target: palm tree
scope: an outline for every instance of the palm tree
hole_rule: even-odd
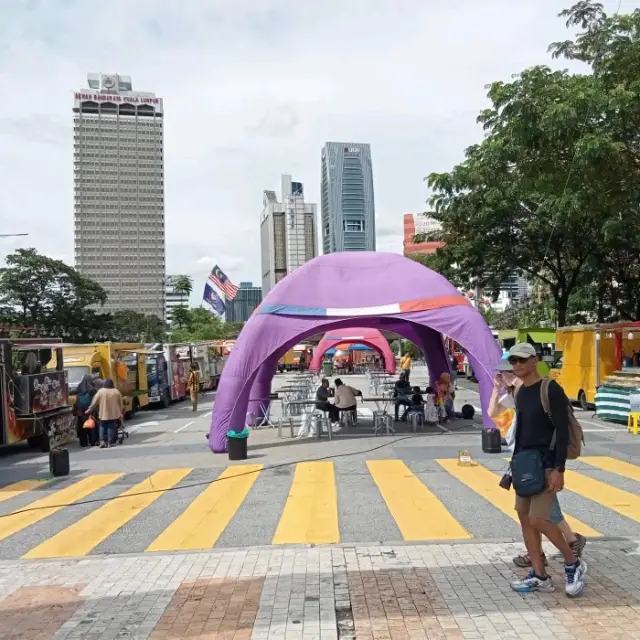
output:
[[[193,282],[191,277],[187,275],[177,275],[173,281],[173,288],[174,292],[180,294],[181,300],[180,299],[181,306],[184,306],[184,297],[186,296],[188,301],[188,299],[193,290]]]

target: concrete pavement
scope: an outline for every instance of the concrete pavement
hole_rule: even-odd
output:
[[[16,637],[149,638],[241,638],[470,638],[570,637],[588,619],[592,637],[638,637],[639,590],[637,541],[640,537],[640,440],[618,427],[579,413],[588,439],[584,458],[571,464],[561,502],[574,529],[591,537],[588,605],[568,605],[560,592],[551,598],[507,594],[508,581],[514,574],[508,559],[522,548],[512,506],[513,496],[496,485],[506,465],[504,455],[488,456],[480,451],[479,422],[456,421],[446,433],[437,428],[415,435],[402,423],[396,437],[373,437],[368,426],[343,431],[332,440],[278,438],[274,428],[251,431],[249,459],[236,464],[209,452],[205,438],[214,397],[211,393],[194,414],[185,403],[141,414],[128,424],[131,435],[123,446],[106,450],[71,448],[72,473],[67,479],[48,478],[48,457],[25,450],[0,457],[0,599],[0,616],[14,622],[2,629],[22,629]],[[456,403],[480,404],[474,386],[461,381]],[[36,614],[48,609],[58,627],[37,628]],[[470,451],[478,464],[460,468],[456,457],[461,449]],[[365,404],[358,413],[366,426],[373,407]],[[425,386],[427,372],[416,370],[413,382]],[[347,382],[366,391],[365,378],[352,377]],[[275,386],[284,384],[287,377],[277,376]],[[605,619],[609,630],[595,628]],[[538,636],[524,627],[536,625]]]

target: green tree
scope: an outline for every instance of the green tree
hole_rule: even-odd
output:
[[[111,318],[111,335],[113,340],[124,341],[153,343],[154,342],[163,342],[165,339],[165,328],[161,319],[154,315],[148,315],[142,314],[133,310],[116,311]]]
[[[600,319],[640,320],[640,262],[638,258],[640,243],[640,145],[639,135],[640,111],[640,10],[636,9],[630,14],[606,15],[601,3],[583,0],[561,13],[570,28],[580,30],[574,39],[554,43],[549,47],[553,55],[590,64],[593,76],[601,92],[609,98],[603,113],[608,127],[614,131],[622,170],[612,175],[608,185],[619,203],[617,214],[604,221],[603,228],[605,242],[597,247],[591,267],[591,273],[584,286],[584,293],[591,293],[595,304],[595,315]]]
[[[530,279],[545,282],[553,300],[559,326],[567,322],[571,297],[582,286],[594,286],[594,274],[603,266],[609,270],[605,257],[614,255],[620,283],[631,281],[625,292],[625,302],[632,300],[637,271],[626,256],[637,252],[640,237],[638,212],[640,163],[638,137],[640,121],[640,52],[637,47],[640,31],[640,12],[611,18],[604,15],[599,4],[583,1],[563,13],[571,26],[579,25],[586,31],[574,40],[552,45],[552,52],[590,63],[594,72],[587,75],[573,74],[540,66],[525,70],[508,83],[496,82],[490,85],[488,95],[492,105],[477,117],[485,132],[485,140],[467,149],[465,160],[448,173],[431,174],[428,179],[436,218],[442,223],[445,247],[437,252],[437,258],[442,264],[454,265],[461,280],[472,281],[495,294],[501,281],[514,270],[524,271]],[[633,231],[621,232],[632,223]]]
[[[173,281],[173,288],[174,292],[180,294],[181,298],[181,306],[184,306],[184,300],[185,296],[188,300],[193,290],[193,283],[192,278],[187,275],[178,275]]]
[[[183,330],[185,326],[189,321],[190,315],[190,311],[187,307],[182,306],[178,307],[174,307],[171,312],[172,324],[178,328],[179,330]]]
[[[32,328],[42,336],[59,336],[69,340],[81,340],[87,337],[90,326],[94,326],[100,316],[91,308],[103,305],[107,299],[106,291],[94,281],[81,275],[73,268],[60,261],[39,254],[35,249],[19,249],[5,258],[7,267],[0,271],[0,306],[3,310],[4,317],[14,324]]]

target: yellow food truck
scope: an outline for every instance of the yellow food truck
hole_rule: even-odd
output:
[[[596,390],[610,374],[622,369],[623,360],[630,355],[640,351],[640,323],[620,323],[618,324],[586,325],[558,328],[557,333],[555,360],[549,376],[560,383],[570,400],[578,402],[583,409],[587,409],[595,404]]]
[[[83,377],[89,373],[103,380],[111,378],[123,396],[125,417],[133,415],[138,409],[149,405],[146,359],[149,352],[142,343],[119,343],[107,342],[102,343],[78,345],[72,344],[64,345],[63,363],[68,375],[70,402],[75,402],[75,392]]]

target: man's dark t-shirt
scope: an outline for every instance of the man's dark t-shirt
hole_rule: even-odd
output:
[[[517,422],[514,455],[523,450],[537,450],[541,452],[546,468],[555,468],[564,472],[569,439],[568,416],[568,399],[562,387],[556,382],[551,380],[548,387],[549,405],[553,422],[549,419],[544,410],[541,399],[541,380],[530,386],[522,385],[516,393],[515,397],[517,416]],[[551,451],[550,447],[554,433],[556,433],[555,448]]]
[[[326,387],[321,386],[317,389],[316,396],[316,402],[319,403],[327,403],[329,399],[329,391]]]

